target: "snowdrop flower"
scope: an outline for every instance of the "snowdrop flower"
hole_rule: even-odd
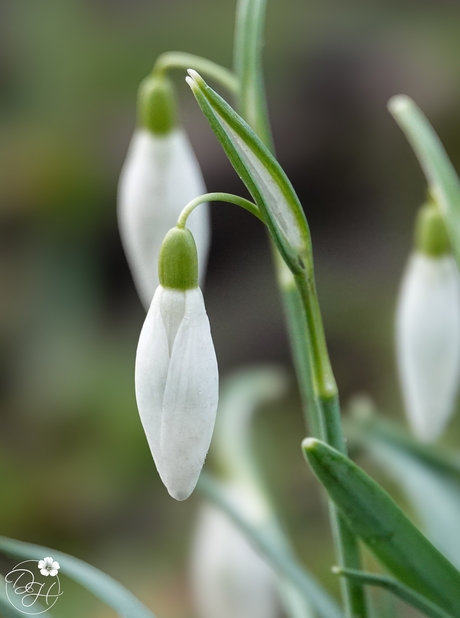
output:
[[[46,557],[38,562],[38,568],[40,569],[40,573],[45,576],[56,576],[60,568],[60,564],[56,561],[54,561],[52,557]]]
[[[189,230],[176,227],[168,232],[161,249],[158,269],[160,284],[155,293],[140,335],[136,358],[135,381],[137,403],[140,416],[153,457],[160,476],[171,496],[181,501],[189,497],[196,484],[209,447],[214,426],[218,400],[218,368],[202,294],[197,282],[197,253],[193,236]]]
[[[200,618],[277,618],[280,613],[279,601],[277,594],[277,578],[273,570],[259,555],[243,535],[228,518],[225,514],[210,505],[205,505],[201,510],[195,537],[191,566],[191,577],[197,613]],[[251,522],[257,520],[259,507],[251,495],[245,493],[241,487],[228,484],[227,489],[228,495]]]
[[[426,205],[421,209],[416,232],[416,250],[410,258],[402,283],[396,317],[397,353],[399,370],[406,410],[411,427],[417,438],[426,442],[436,440],[444,429],[453,411],[460,378],[460,277],[456,263],[450,251],[447,235],[441,216],[434,205]]]
[[[147,310],[158,284],[157,263],[162,241],[168,230],[174,226],[183,206],[194,198],[206,192],[204,183],[199,166],[185,132],[176,125],[174,94],[169,80],[163,76],[150,76],[142,82],[139,90],[138,121],[121,174],[118,189],[118,215],[120,234],[127,259],[140,299]],[[207,206],[203,206],[190,215],[189,226],[196,240],[200,267],[203,275],[209,246],[209,214]]]

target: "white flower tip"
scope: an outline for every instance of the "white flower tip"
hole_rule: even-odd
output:
[[[388,107],[389,111],[393,114],[398,114],[403,112],[410,108],[413,104],[412,99],[406,95],[396,95],[391,97],[388,103]]]
[[[178,501],[184,501],[189,498],[192,493],[194,489],[196,484],[194,484],[192,488],[187,488],[167,487],[169,493],[171,497]]]

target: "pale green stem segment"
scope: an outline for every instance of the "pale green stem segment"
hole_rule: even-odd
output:
[[[340,610],[335,603],[323,590],[313,577],[306,572],[298,562],[274,536],[271,528],[266,530],[251,524],[247,520],[227,497],[217,481],[206,472],[202,472],[196,488],[212,503],[228,515],[240,530],[251,540],[254,545],[280,575],[293,584],[312,606],[320,618],[343,618]]]
[[[273,247],[274,261],[286,316],[305,420],[313,435],[322,438],[346,452],[342,429],[337,388],[330,363],[315,286],[312,253],[308,251],[311,262],[303,272],[291,273],[281,258],[277,249]],[[274,144],[268,114],[263,76],[262,59],[263,35],[266,5],[266,0],[239,0],[237,6],[234,54],[234,66],[241,85],[238,100],[238,111],[270,152],[274,154]],[[331,525],[338,558],[341,565],[361,569],[361,558],[357,540],[345,522],[339,516],[333,503],[329,502]],[[366,618],[368,614],[365,593],[361,583],[344,580],[341,589],[347,618]],[[332,401],[333,405],[326,405]]]
[[[241,116],[245,119],[266,146],[274,153],[274,145],[270,127],[263,76],[262,57],[262,52],[264,41],[264,27],[266,7],[266,0],[239,0],[236,13],[234,52],[234,63],[235,71],[241,85],[239,93],[237,106]]]
[[[424,597],[396,580],[387,576],[348,569],[343,569],[339,567],[333,567],[333,572],[338,575],[354,581],[359,581],[367,585],[380,587],[393,593],[393,594],[431,618],[454,618],[453,615],[446,612]]]
[[[401,95],[390,99],[388,109],[403,130],[418,159],[426,177],[430,191],[444,218],[451,243],[453,252],[460,268],[460,182],[457,174],[439,138],[423,113],[409,97]]]
[[[214,192],[212,193],[204,194],[190,201],[183,209],[178,219],[177,227],[184,228],[188,217],[195,208],[204,203],[211,202],[225,202],[237,205],[241,207],[257,217],[260,221],[264,222],[257,205],[242,197],[231,194],[219,192]]]
[[[460,573],[428,540],[411,522],[387,492],[347,457],[337,450],[318,440],[309,437],[302,444],[305,457],[313,471],[354,531],[366,544],[379,561],[402,583],[431,601],[453,616],[457,615],[460,604]]]
[[[86,588],[107,605],[113,608],[117,614],[123,618],[155,618],[154,614],[143,605],[136,597],[117,581],[96,568],[76,558],[56,550],[0,536],[0,553],[10,557],[19,558],[23,560],[39,560],[49,555],[60,563],[60,572]]]
[[[155,63],[152,73],[154,75],[164,74],[168,71],[174,69],[181,69],[186,70],[192,68],[205,74],[228,90],[232,95],[237,95],[239,91],[239,81],[233,72],[218,64],[205,58],[196,55],[183,52],[165,52],[159,56]]]

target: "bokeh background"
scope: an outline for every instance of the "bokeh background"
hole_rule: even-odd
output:
[[[122,581],[161,618],[193,618],[194,614],[187,574],[188,556],[199,496],[180,504],[170,499],[158,478],[139,420],[134,399],[133,373],[135,349],[144,314],[135,292],[118,237],[115,206],[117,181],[135,123],[136,89],[162,51],[177,50],[200,54],[230,67],[235,0],[2,0],[0,10],[0,532],[4,535],[53,547],[84,559]],[[388,97],[402,92],[412,96],[430,118],[458,169],[460,165],[460,4],[454,0],[269,0],[265,52],[267,90],[278,156],[300,196],[312,230],[319,292],[330,349],[343,403],[357,393],[369,393],[385,415],[404,422],[394,363],[393,316],[398,286],[411,243],[414,215],[425,196],[425,182],[413,155],[386,108]],[[266,237],[258,221],[233,206],[219,204],[212,207],[212,243],[205,293],[222,379],[244,365],[270,361],[292,368]],[[255,442],[284,521],[306,563],[333,591],[338,588],[328,569],[333,560],[325,514],[314,480],[304,465],[299,447],[304,432],[294,381],[282,404],[270,406],[256,419]],[[210,191],[245,192],[184,84],[182,72],[175,73],[183,122],[189,133]],[[115,614],[66,578],[63,595],[54,611],[55,616],[109,618]],[[454,421],[448,440],[458,444],[459,433]]]

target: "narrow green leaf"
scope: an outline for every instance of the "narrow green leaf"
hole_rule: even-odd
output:
[[[447,229],[455,256],[460,268],[460,182],[457,174],[438,136],[425,116],[415,103],[407,96],[400,95],[390,99],[388,106],[390,112],[403,130],[415,153],[425,174],[430,190],[444,217]]]
[[[354,532],[362,539],[381,562],[403,583],[425,596],[445,610],[456,616],[460,607],[460,573],[428,540],[410,521],[390,496],[360,468],[345,456],[319,440],[308,438],[302,443],[304,454],[313,471],[349,523]]]
[[[74,557],[56,550],[3,537],[0,537],[0,552],[10,557],[26,559],[42,559],[46,556],[51,556],[60,563],[60,572],[82,585],[124,618],[155,618],[153,613],[148,610],[135,596],[115,580],[96,568]]]
[[[336,568],[332,570],[340,576],[367,584],[368,585],[377,586],[385,589],[393,593],[393,594],[422,612],[431,618],[454,618],[452,615],[444,611],[436,605],[421,595],[392,578],[386,576],[347,569]]]
[[[308,573],[279,541],[277,537],[277,531],[270,527],[268,529],[252,525],[229,500],[217,481],[207,473],[202,472],[197,487],[202,494],[219,508],[224,511],[248,538],[279,574],[279,575],[292,583],[311,605],[321,618],[343,618],[340,610],[335,602],[315,579],[312,575]]]
[[[234,168],[245,184],[264,217],[276,245],[292,272],[299,274],[304,273],[305,269],[312,268],[312,255],[310,233],[301,204],[288,178],[274,157],[249,126],[219,95],[208,86],[198,73],[190,70],[187,80],[206,118]]]

